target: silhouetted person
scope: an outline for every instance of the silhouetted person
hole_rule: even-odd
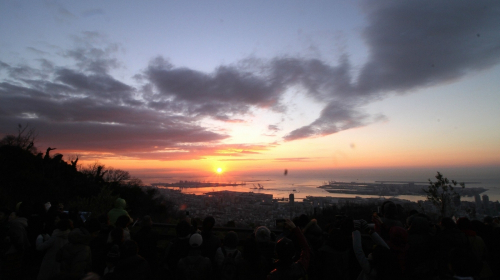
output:
[[[134,239],[139,247],[139,255],[145,258],[148,262],[153,272],[156,271],[158,264],[158,252],[157,243],[159,238],[157,233],[152,230],[152,221],[150,216],[144,216],[141,222],[142,226],[140,230],[134,235]]]
[[[109,221],[111,225],[115,226],[115,224],[117,220],[120,216],[125,215],[129,217],[130,221],[132,221],[129,214],[128,213],[125,209],[126,205],[126,201],[125,200],[121,198],[117,198],[114,204],[114,208],[109,211],[108,214]]]
[[[8,237],[9,229],[9,222],[8,220],[11,213],[10,209],[4,208],[0,208],[0,255],[3,256],[9,248],[10,245]]]
[[[375,232],[371,235],[373,240],[377,245],[373,251],[366,258],[362,249],[361,240],[361,235],[359,231],[355,229],[352,233],[354,252],[359,263],[361,265],[362,271],[358,279],[362,280],[377,279],[382,279],[386,280],[391,279],[402,279],[402,272],[394,254],[391,252],[389,247],[379,235]]]
[[[120,248],[120,257],[116,262],[114,267],[113,272],[107,274],[104,278],[106,280],[144,280],[149,279],[151,273],[149,265],[145,259],[138,254],[138,247],[136,242],[132,240],[128,240],[123,242],[122,246]]]
[[[233,231],[229,231],[224,237],[223,246],[217,249],[215,256],[215,260],[217,267],[218,275],[217,279],[227,280],[232,279],[237,279],[240,273],[243,257],[242,259],[242,254],[237,248],[239,241],[237,233]]]
[[[92,236],[86,229],[82,228],[76,228],[70,232],[68,236],[69,243],[62,248],[59,253],[59,259],[61,263],[61,273],[74,277],[81,277],[92,269],[92,262],[91,251],[89,246]]]
[[[40,251],[46,251],[42,261],[38,275],[37,280],[44,280],[49,279],[54,276],[60,273],[60,264],[57,260],[57,255],[59,251],[62,247],[68,243],[68,236],[72,228],[72,222],[68,219],[61,219],[56,226],[57,227],[53,232],[50,237],[47,235],[39,235],[36,241],[36,249]]]
[[[177,268],[177,264],[179,260],[187,256],[191,248],[189,241],[190,237],[191,226],[186,220],[182,220],[177,224],[176,229],[176,233],[177,237],[173,239],[167,248],[165,252],[164,269],[163,273],[171,277],[175,277]]]
[[[245,240],[243,251],[243,255],[244,261],[242,267],[242,271],[240,275],[240,279],[261,279],[266,278],[269,273],[274,269],[274,262],[273,260],[275,255],[274,251],[275,243],[270,230],[264,226],[260,226]]]
[[[2,278],[7,279],[19,279],[23,273],[23,269],[25,256],[31,244],[28,239],[27,229],[28,227],[28,221],[26,217],[27,212],[24,203],[20,202],[16,205],[16,210],[9,215],[9,226],[8,235],[10,242],[7,251],[3,257],[3,262],[1,274]]]
[[[477,270],[478,272],[476,276],[480,278],[484,278],[492,276],[492,272],[486,260],[488,253],[487,248],[483,240],[472,228],[470,220],[467,218],[460,218],[457,222],[457,227],[463,232],[464,232],[468,239],[472,252],[475,257],[478,268]]]
[[[307,274],[307,270],[309,266],[310,256],[310,248],[305,238],[300,229],[301,228],[296,227],[294,223],[288,219],[285,220],[286,225],[292,232],[292,233],[297,240],[301,250],[299,259],[294,262],[294,258],[296,251],[292,240],[284,237],[277,241],[275,249],[277,258],[276,267],[267,277],[267,279],[291,280],[304,278]]]
[[[204,257],[201,253],[201,247],[203,243],[203,238],[200,234],[196,233],[190,236],[189,242],[190,248],[188,256],[181,258],[177,264],[177,268],[176,273],[177,279],[182,280],[202,280],[211,279],[212,275],[212,265],[210,260],[208,257]]]
[[[201,246],[201,253],[204,257],[208,257],[212,263],[214,268],[216,267],[214,259],[216,251],[221,245],[221,240],[217,237],[215,235],[212,230],[215,224],[215,219],[211,216],[207,216],[203,221],[201,235],[203,238],[203,243]]]

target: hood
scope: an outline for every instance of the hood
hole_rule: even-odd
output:
[[[114,207],[117,208],[125,209],[126,205],[126,201],[125,200],[121,198],[118,198],[115,200]]]

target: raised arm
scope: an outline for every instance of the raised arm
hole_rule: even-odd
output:
[[[390,249],[388,245],[386,243],[380,236],[377,232],[373,232],[371,235],[372,240],[376,243],[375,244],[382,246],[388,249]]]
[[[310,259],[310,254],[311,254],[309,245],[302,232],[300,228],[296,227],[294,223],[290,220],[286,218],[285,222],[287,225],[292,231],[292,232],[297,239],[301,249],[301,252],[300,259],[296,262],[301,264],[305,270],[307,270],[309,265]]]
[[[360,231],[356,230],[352,232],[353,244],[353,248],[355,256],[363,271],[366,275],[370,275],[371,271],[371,266],[362,249],[361,236]]]

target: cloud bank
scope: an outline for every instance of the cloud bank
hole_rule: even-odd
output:
[[[384,119],[384,115],[369,115],[362,110],[363,106],[394,93],[401,94],[455,80],[469,73],[490,68],[500,62],[500,2],[494,1],[368,1],[361,4],[368,23],[362,34],[369,51],[368,60],[362,65],[352,65],[347,54],[341,56],[337,64],[331,65],[318,59],[284,56],[268,60],[246,59],[230,65],[221,65],[210,73],[173,65],[161,56],[152,59],[143,70],[134,73],[135,83],[122,82],[112,73],[123,64],[114,57],[119,48],[116,44],[99,45],[100,33],[86,32],[74,40],[89,43],[62,53],[63,58],[70,60],[74,64],[62,66],[46,58],[46,53],[31,45],[26,49],[41,56],[37,66],[13,65],[0,61],[0,131],[11,131],[19,123],[29,123],[44,133],[42,141],[63,147],[69,150],[98,153],[102,152],[136,158],[168,160],[201,158],[208,155],[229,155],[238,156],[265,151],[276,144],[262,144],[243,143],[235,145],[222,144],[231,134],[202,124],[202,120],[207,119],[236,123],[241,122],[256,108],[287,114],[287,108],[283,98],[289,88],[300,88],[302,93],[325,105],[319,117],[311,123],[287,132],[281,140],[290,141],[333,134],[347,129],[365,126]],[[271,124],[266,128],[274,133],[281,130],[278,126]],[[101,14],[104,11],[91,11],[88,15]]]

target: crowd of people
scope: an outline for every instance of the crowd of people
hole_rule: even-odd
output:
[[[292,220],[286,219],[282,229],[272,231],[264,226],[258,227],[247,236],[242,236],[242,232],[228,231],[222,235],[214,232],[215,219],[208,215],[199,227],[187,217],[181,217],[175,228],[176,236],[164,246],[160,246],[160,235],[154,230],[152,218],[146,215],[140,219],[139,230],[130,231],[133,221],[126,210],[126,201],[119,198],[111,210],[97,217],[84,221],[77,211],[64,211],[63,204],[41,205],[38,212],[19,202],[12,211],[5,208],[0,208],[0,279],[151,279],[409,279],[498,279],[500,264],[500,222],[488,216],[483,221],[445,217],[438,222],[433,221],[426,215],[414,210],[408,213],[400,213],[397,206],[391,201],[384,202],[379,213],[373,212],[371,221],[357,220],[341,215],[329,218],[329,223],[320,226],[316,220],[303,215]]]

